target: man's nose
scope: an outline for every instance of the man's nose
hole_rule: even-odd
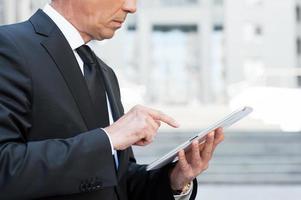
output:
[[[125,0],[124,4],[123,5],[123,10],[129,13],[135,13],[137,9],[136,4],[137,1],[135,0]]]

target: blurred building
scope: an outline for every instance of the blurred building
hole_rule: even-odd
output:
[[[300,80],[301,58],[301,0],[245,0],[241,1],[233,0],[225,0],[225,41],[227,85],[232,85],[231,92],[235,94],[244,87],[249,86],[254,86],[291,87],[296,87],[300,86]]]
[[[120,79],[124,96],[124,102],[172,105],[188,105],[216,103],[224,104],[247,87],[254,86],[299,87],[301,83],[301,0],[182,0],[144,0],[138,2],[138,12],[134,15],[130,15],[124,28],[118,32],[112,40],[92,43],[98,55],[114,68]],[[6,24],[27,19],[36,9],[43,6],[48,0],[0,0],[0,24]]]
[[[149,95],[148,100],[155,102],[163,102],[167,104],[186,104],[198,102],[210,102],[216,100],[224,95],[218,95],[224,91],[223,62],[223,15],[223,1],[202,0],[158,0],[154,1],[141,1],[141,12],[139,12],[137,19],[137,37],[140,39],[138,47],[140,53],[138,57],[139,68],[143,75],[140,79],[148,86]]]
[[[170,105],[187,105],[192,104],[224,102],[225,92],[223,31],[224,27],[223,8],[223,0],[153,0],[151,1],[139,1],[138,12],[134,15],[129,17],[127,25],[127,30],[122,30],[111,40],[107,42],[100,42],[98,54],[116,69],[123,86],[128,83],[133,88],[132,82],[139,86],[133,93],[139,93],[143,96],[143,100],[147,103]],[[134,96],[132,94],[123,96]]]
[[[48,1],[46,0],[0,0],[0,24],[9,24],[17,22],[26,20],[36,9],[40,7]]]

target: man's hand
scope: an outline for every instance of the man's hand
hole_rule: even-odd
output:
[[[198,144],[198,141],[193,142],[191,148],[188,152],[180,151],[178,155],[179,160],[175,167],[172,170],[170,175],[171,187],[174,190],[181,190],[189,183],[201,173],[207,169],[209,165],[209,161],[211,160],[213,153],[216,147],[219,143],[223,141],[224,137],[223,131],[221,128],[213,132],[208,134],[205,143]]]
[[[175,128],[179,127],[179,125],[174,119],[160,111],[152,109],[139,105],[134,107],[127,113],[117,121],[110,126],[104,129],[110,136],[115,150],[123,150],[127,148],[132,145],[145,146],[151,143],[157,133],[157,131],[161,124],[163,122]]]

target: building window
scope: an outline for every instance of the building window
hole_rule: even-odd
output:
[[[298,86],[301,87],[301,76],[298,76],[297,79]]]
[[[299,38],[297,38],[296,43],[297,51],[297,55],[301,55],[301,39]]]
[[[262,34],[262,27],[260,26],[255,26],[255,31],[254,32],[255,36],[260,37]]]
[[[201,88],[200,79],[200,57],[198,35],[198,26],[194,24],[163,25],[154,25],[152,29],[151,39],[150,42],[151,46],[150,59],[151,67],[148,73],[148,82],[150,83],[147,87],[147,93],[146,100],[150,103],[162,103],[168,105],[174,104],[183,105],[193,102],[199,101]]]
[[[301,22],[301,10],[300,5],[297,5],[296,8],[296,20],[297,22]]]
[[[127,30],[130,31],[136,31],[137,29],[137,28],[136,24],[131,24],[127,26]]]
[[[166,32],[176,31],[187,32],[197,32],[198,27],[195,25],[154,25],[153,27],[153,31]]]
[[[301,89],[301,77],[299,73],[297,77],[297,81],[298,87],[300,87]],[[301,68],[300,63],[298,67],[300,69]]]
[[[296,40],[296,47],[297,55],[300,56],[301,54],[301,39],[298,37]],[[299,87],[301,87],[301,76],[297,76],[297,82]]]
[[[218,25],[214,25],[213,27],[213,31],[221,31],[221,33],[224,29],[223,25],[219,24]]]

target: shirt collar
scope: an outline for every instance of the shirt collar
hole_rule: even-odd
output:
[[[51,18],[61,31],[65,37],[72,49],[72,50],[76,50],[79,47],[85,44],[85,43],[78,30],[67,20],[59,13],[52,7],[48,4],[44,7],[43,11]]]

